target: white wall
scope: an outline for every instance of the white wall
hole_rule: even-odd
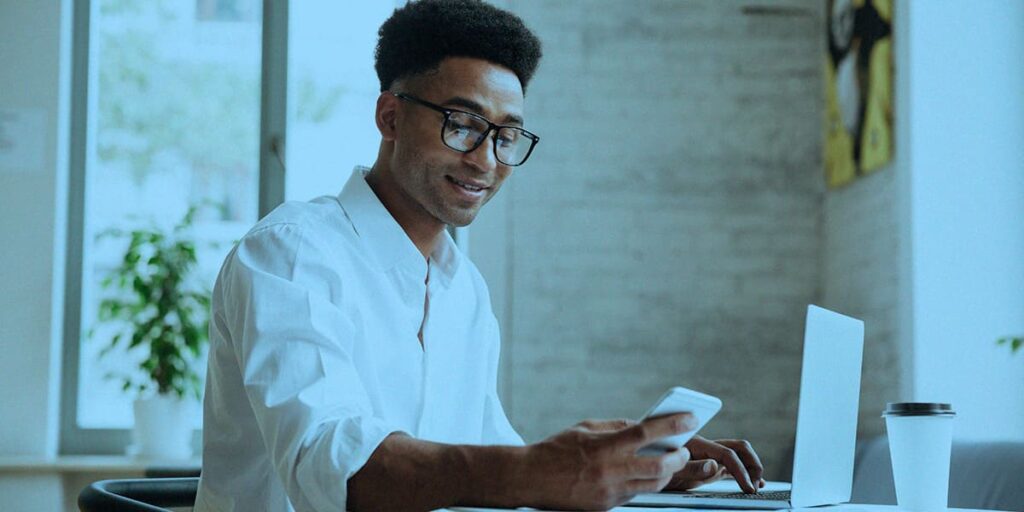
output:
[[[63,286],[65,223],[66,210],[68,97],[70,62],[70,2],[25,2],[0,0],[0,109],[39,109],[45,118],[43,164],[0,170],[0,354],[0,388],[3,398],[0,403],[0,455],[53,455],[57,452]],[[4,510],[57,510],[64,505],[60,480],[57,476],[0,474],[0,496],[4,496]]]
[[[964,2],[948,0],[910,3],[909,47],[910,185],[910,225],[912,268],[913,395],[915,399],[950,401],[959,412],[958,435],[964,438],[1024,438],[1024,355],[1010,357],[1008,349],[993,345],[997,336],[1024,332],[1024,59],[1024,2],[999,0]]]
[[[67,74],[69,70],[68,9],[60,2],[35,3],[0,1],[0,32],[3,42],[0,58],[0,109],[39,109],[45,116],[45,155],[42,166],[0,169],[0,238],[3,242],[0,251],[0,350],[4,355],[0,360],[0,389],[4,390],[4,400],[0,402],[0,418],[18,418],[18,422],[0,421],[0,454],[36,454],[55,453],[57,436],[55,417],[58,396],[63,292],[63,265],[66,205],[67,147]]]

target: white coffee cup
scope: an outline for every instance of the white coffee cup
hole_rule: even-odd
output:
[[[884,413],[891,457],[897,501],[900,508],[916,512],[946,511],[948,504],[948,488],[954,412],[948,403],[918,403],[888,403]]]

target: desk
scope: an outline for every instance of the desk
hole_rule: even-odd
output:
[[[792,511],[823,512],[899,512],[898,507],[890,505],[842,504],[833,506],[795,509]],[[683,508],[679,507],[659,507],[655,508],[643,507],[617,507],[611,510],[615,512],[665,512],[674,511],[693,512],[701,510],[716,510],[712,509]],[[738,487],[733,481],[724,480],[699,488],[699,490],[714,491],[737,491]],[[478,508],[470,507],[456,507],[447,510],[451,512],[498,512],[505,511],[513,509]],[[768,482],[763,491],[781,491],[790,489],[790,484],[786,482]],[[947,512],[986,512],[976,509],[951,509]],[[732,512],[743,512],[743,509],[720,509]],[[516,510],[538,510],[525,508]],[[765,512],[763,509],[753,512]],[[548,512],[558,512],[556,511],[544,511]]]
[[[791,510],[802,512],[901,512],[898,507],[890,505],[876,505],[845,504],[833,506],[796,509]],[[676,508],[650,508],[628,507],[615,507],[612,512],[667,512],[672,511],[691,512],[710,509]],[[466,508],[455,508],[448,510],[460,512],[502,512],[510,509]],[[991,512],[978,509],[951,509],[947,512]],[[728,512],[742,512],[744,511],[730,508]],[[520,510],[535,510],[533,509],[516,509]],[[766,512],[762,510],[751,512]]]

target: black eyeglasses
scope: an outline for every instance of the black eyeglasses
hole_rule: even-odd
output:
[[[522,128],[495,124],[483,117],[473,113],[445,108],[410,95],[402,93],[391,93],[398,98],[415,103],[444,114],[444,120],[441,133],[442,142],[448,147],[461,153],[468,153],[477,149],[493,130],[493,149],[496,159],[501,163],[508,166],[520,166],[527,160],[540,138],[534,134]]]

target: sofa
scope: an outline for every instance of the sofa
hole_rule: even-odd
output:
[[[968,508],[1013,511],[1024,511],[1024,442],[954,442],[952,447],[949,492],[949,506],[955,508]],[[851,502],[867,504],[896,504],[889,447],[885,435],[859,442],[855,458],[854,481]]]

